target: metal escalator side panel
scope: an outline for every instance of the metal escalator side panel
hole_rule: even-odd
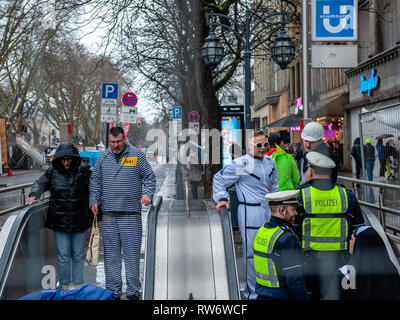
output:
[[[210,233],[212,249],[213,261],[214,276],[215,278],[214,282],[215,292],[215,296],[216,300],[230,300],[229,288],[228,275],[226,266],[229,262],[226,261],[226,250],[224,246],[224,238],[222,226],[221,216],[217,215],[213,209],[208,212],[209,217]]]
[[[225,254],[226,265],[228,281],[229,293],[229,300],[240,300],[240,291],[238,275],[236,263],[236,259],[232,229],[232,225],[229,213],[226,208],[221,208],[221,220],[223,235]]]
[[[45,227],[44,215],[47,211],[48,205],[48,200],[31,208],[25,208],[18,214],[10,230],[0,261],[0,299],[17,299],[29,293],[45,289],[49,289],[43,281],[46,276],[42,273],[44,267],[49,267],[53,270],[52,275],[52,285],[55,286],[56,253],[53,232]]]
[[[156,235],[157,218],[158,212],[162,202],[162,196],[157,196],[154,200],[153,205],[150,207],[147,218],[146,244],[145,249],[146,247],[144,266],[144,272],[143,295],[143,300],[153,300],[154,296],[154,289],[155,267],[155,257]]]

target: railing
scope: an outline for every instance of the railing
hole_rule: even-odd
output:
[[[44,156],[43,155],[36,147],[32,145],[25,139],[20,135],[16,135],[16,138],[17,146],[21,147],[26,153],[27,154],[40,164],[43,165],[45,164]]]
[[[25,198],[26,198],[26,194],[25,189],[30,188],[32,187],[33,183],[27,183],[29,184],[25,184],[4,188],[0,189],[0,195],[6,193],[8,193],[14,191],[21,190],[20,203],[20,205],[1,211],[0,212],[0,216],[3,215],[10,213],[14,211],[19,210],[27,206]]]
[[[23,184],[10,187],[2,188],[0,190],[0,195],[3,194],[15,191],[21,190],[20,200],[20,204],[17,206],[0,211],[0,216],[22,209],[28,206],[26,202],[26,189],[31,188],[33,184],[34,183],[26,183],[28,184]],[[45,192],[42,196],[42,199],[46,199],[47,197]]]
[[[350,182],[352,185],[353,192],[356,196],[358,194],[357,189],[357,184],[363,185],[363,188],[366,188],[366,186],[375,187],[379,188],[378,195],[378,204],[373,203],[365,201],[368,197],[365,191],[364,196],[363,200],[358,197],[358,201],[360,205],[366,206],[370,208],[378,210],[380,213],[380,221],[383,228],[386,233],[392,238],[400,242],[400,237],[396,236],[400,233],[400,228],[392,225],[388,225],[386,219],[386,212],[400,217],[400,210],[398,210],[384,206],[384,196],[385,190],[389,189],[397,191],[400,191],[400,185],[395,185],[364,180],[351,178],[342,176],[338,176],[338,180],[346,182]],[[393,234],[388,233],[387,230],[392,230]]]

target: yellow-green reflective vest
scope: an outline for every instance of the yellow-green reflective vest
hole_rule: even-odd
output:
[[[344,188],[337,186],[330,190],[319,190],[311,186],[306,188],[302,189],[303,205],[307,214],[302,224],[302,249],[306,250],[327,251],[332,251],[347,250],[348,228],[348,224],[346,218],[346,212],[348,208],[348,204],[347,193]]]
[[[261,285],[266,287],[277,288],[281,287],[280,283],[277,276],[276,267],[272,258],[272,252],[275,244],[277,240],[284,231],[279,226],[275,228],[267,228],[264,224],[258,231],[254,238],[254,242],[253,246],[254,252],[253,256],[254,260],[254,265],[256,273],[256,282]]]

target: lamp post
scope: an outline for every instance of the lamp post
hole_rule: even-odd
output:
[[[250,19],[253,14],[250,10],[246,10],[246,17],[244,25],[225,15],[217,13],[206,13],[206,24],[212,27],[210,34],[206,39],[201,49],[201,53],[204,61],[209,67],[213,71],[224,58],[224,49],[219,38],[216,36],[214,31],[216,26],[220,26],[233,32],[243,44],[244,48],[245,76],[245,129],[251,129],[251,115],[250,111],[251,95],[251,68],[250,64],[251,54],[255,40],[265,30],[275,26],[280,25],[281,29],[280,33],[271,49],[271,54],[274,61],[278,64],[281,69],[285,69],[295,56],[295,47],[285,32],[284,27],[288,22],[289,13],[284,11],[273,13],[261,18],[255,15],[257,21],[251,26]],[[218,22],[217,17],[227,19],[237,27],[238,31],[231,26]],[[275,16],[281,16],[281,20],[271,23],[266,23],[266,20]]]

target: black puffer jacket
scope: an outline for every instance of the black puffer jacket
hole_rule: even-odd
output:
[[[34,196],[38,198],[46,191],[50,191],[50,203],[47,218],[47,225],[50,229],[67,232],[82,232],[88,228],[92,222],[92,215],[89,209],[89,190],[90,172],[88,167],[81,166],[81,159],[78,151],[72,143],[63,143],[57,149],[52,164],[48,169],[34,184],[28,197]],[[61,157],[68,156],[73,158],[70,168],[67,171],[61,163]]]

